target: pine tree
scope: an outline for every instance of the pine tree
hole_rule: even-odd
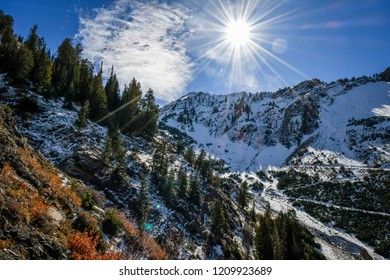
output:
[[[95,121],[99,121],[102,118],[107,115],[107,99],[106,94],[103,87],[103,83],[102,78],[103,72],[102,67],[103,69],[103,63],[97,75],[94,77],[92,85],[90,100],[91,105],[90,116],[91,120]]]
[[[139,214],[143,219],[141,220],[144,220],[147,212],[148,206],[149,208],[149,203],[147,195],[146,182],[144,179],[141,179],[141,182],[139,191],[136,198],[136,203],[137,203],[136,207]]]
[[[287,256],[287,218],[285,214],[281,212],[275,220],[272,236],[274,251],[274,259],[278,259],[282,260],[286,258]]]
[[[77,89],[77,93],[75,97],[75,101],[81,103],[81,104],[85,103],[86,100],[90,98],[92,89],[93,77],[93,66],[91,62],[87,59],[82,59],[80,63],[80,74],[79,83]]]
[[[177,183],[178,187],[178,191],[177,191],[179,199],[186,199],[188,194],[187,193],[188,182],[187,175],[181,168],[178,173]]]
[[[35,25],[31,29],[29,34],[25,42],[26,47],[31,51],[33,58],[33,66],[29,74],[29,78],[38,91],[45,94],[50,90],[51,83],[52,67],[52,62],[50,58],[50,53],[46,49],[46,45],[45,41],[43,37],[39,37],[37,33],[38,27],[39,26]]]
[[[112,66],[110,77],[108,79],[105,86],[105,90],[107,97],[107,101],[108,111],[111,112],[118,108],[120,104],[119,85],[119,83],[116,75],[114,72],[114,67]]]
[[[139,131],[149,139],[151,139],[155,134],[157,130],[157,124],[159,109],[156,103],[153,90],[149,89],[140,103],[141,111],[141,117],[139,118],[138,127],[137,125]]]
[[[52,85],[53,83],[54,88],[59,96],[65,96],[65,107],[69,106],[74,101],[75,97],[76,90],[79,83],[80,71],[81,50],[82,51],[80,44],[73,48],[70,38],[66,38],[59,47],[57,51],[57,56],[55,60],[54,59]]]
[[[29,78],[29,74],[34,64],[33,60],[33,56],[30,50],[25,46],[21,40],[18,40],[15,45],[13,53],[11,53],[11,57],[13,57],[13,59],[10,65],[10,68],[8,72],[11,77],[13,77],[14,80],[25,81]]]
[[[192,165],[194,164],[195,158],[195,154],[193,149],[190,145],[185,153],[184,157],[189,164]]]
[[[114,159],[114,156],[112,142],[111,138],[108,136],[107,135],[105,142],[105,148],[104,157],[104,161],[107,166],[109,166],[111,161]]]
[[[165,200],[169,205],[173,206],[173,198],[175,197],[175,193],[176,185],[174,171],[171,169],[168,173],[166,177],[165,176],[160,185],[159,186],[160,191]]]
[[[179,140],[177,143],[176,148],[176,150],[178,154],[182,154],[184,152],[185,148],[185,143],[183,141]]]
[[[219,201],[215,201],[212,203],[211,210],[211,227],[212,231],[216,236],[220,236],[223,234],[223,230],[225,227],[225,215],[224,210],[222,205]]]
[[[200,198],[201,194],[199,181],[198,179],[198,175],[192,175],[190,179],[190,182],[189,199],[191,203],[197,206],[201,205],[200,204]]]
[[[30,32],[25,42],[25,44],[32,52],[34,56],[38,51],[38,42],[40,38],[39,37],[37,33],[38,27],[36,24],[30,29]]]
[[[28,37],[24,43],[26,47],[30,50],[33,60],[33,64],[30,71],[29,76],[29,80],[33,82],[34,85],[35,83],[34,79],[36,68],[37,63],[38,45],[39,37],[37,33],[38,26],[34,25],[31,29],[29,34]]]
[[[50,51],[46,51],[46,44],[41,42],[42,46],[37,55],[35,63],[35,71],[33,81],[37,91],[45,95],[45,96],[49,96],[52,90],[51,86],[52,82],[52,77],[53,63],[50,57]]]
[[[26,46],[23,42],[21,37],[17,38],[14,34],[13,25],[14,22],[12,17],[4,14],[4,12],[0,10],[0,70],[7,72],[12,79],[17,82],[21,81],[22,82],[26,81],[29,77],[30,72],[34,62],[32,53]]]
[[[14,34],[13,26],[14,22],[13,18],[9,15],[4,14],[4,13],[1,9],[0,12],[0,65],[0,69],[4,71],[8,72],[11,61],[12,62],[14,49],[17,43],[17,40]]]
[[[202,177],[207,179],[209,181],[213,180],[212,179],[213,174],[211,166],[211,156],[209,155],[207,159],[203,160],[202,165],[200,167],[199,171]]]
[[[126,150],[121,137],[120,133],[118,129],[109,129],[108,136],[111,140],[112,144],[113,155],[116,160],[118,165],[117,165],[116,169],[120,172],[124,172],[125,170],[125,160]]]
[[[151,173],[153,182],[157,185],[161,185],[160,186],[164,185],[164,181],[166,176],[168,172],[168,146],[167,142],[163,140],[160,144],[160,142],[157,143],[153,154],[152,163],[152,169]]]
[[[306,229],[301,226],[297,219],[294,211],[290,211],[286,213],[279,213],[275,219],[272,219],[270,215],[270,208],[268,207],[264,215],[259,218],[259,224],[256,229],[256,233],[254,241],[254,247],[257,259],[321,259],[325,258],[312,247],[315,243],[311,234]]]
[[[238,191],[238,203],[243,210],[246,206],[247,206],[249,198],[248,188],[248,184],[247,181],[244,181]]]
[[[87,125],[87,120],[89,113],[90,108],[90,104],[88,100],[87,100],[80,110],[78,116],[78,120],[77,124],[81,129],[86,127]]]
[[[302,233],[303,231],[300,224],[299,223],[296,218],[295,212],[291,210],[286,215],[287,224],[286,227],[287,235],[286,239],[287,249],[287,259],[304,259],[304,247]]]
[[[204,163],[206,158],[206,154],[204,150],[202,148],[201,150],[198,157],[197,158],[195,163],[195,167],[197,170],[201,170],[202,167]]]
[[[126,134],[131,134],[137,131],[137,127],[138,119],[140,116],[140,112],[139,103],[142,96],[141,85],[134,77],[129,86],[125,86],[124,90],[122,94],[121,103],[121,108],[123,105],[123,110],[122,108],[119,115],[120,123],[120,127]]]
[[[273,245],[271,236],[272,234],[272,221],[270,217],[266,215],[267,216],[264,216],[260,217],[259,224],[256,230],[255,241],[254,239],[255,251],[258,259],[265,260],[272,260],[273,258]]]

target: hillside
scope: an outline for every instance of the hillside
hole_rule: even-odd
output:
[[[167,258],[167,254],[162,250],[152,238],[136,229],[135,225],[123,214],[107,206],[105,197],[82,182],[71,177],[53,166],[41,153],[30,147],[28,139],[20,134],[10,108],[1,104],[0,109],[0,253],[0,259],[128,259],[139,258],[162,259]]]

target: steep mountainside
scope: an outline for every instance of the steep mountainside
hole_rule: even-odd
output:
[[[104,197],[84,183],[69,176],[55,167],[39,152],[29,146],[27,137],[22,136],[12,115],[12,108],[0,104],[0,259],[118,259],[139,258],[162,259],[168,258],[166,252],[148,235],[137,230],[135,225],[122,214],[113,209],[105,208],[107,204]]]
[[[178,130],[188,136],[187,141],[228,163],[232,171],[256,171],[262,168],[266,170],[270,166],[280,166],[284,164],[329,164],[342,163],[348,165],[380,166],[390,161],[389,137],[390,133],[389,121],[390,113],[388,105],[390,85],[378,77],[370,78],[364,77],[350,80],[341,80],[331,83],[323,83],[316,79],[304,82],[294,87],[282,89],[274,93],[241,93],[219,96],[206,93],[191,93],[164,107],[160,115],[161,126],[174,134]]]

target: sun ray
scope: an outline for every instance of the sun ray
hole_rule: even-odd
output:
[[[221,73],[218,78],[223,79],[229,91],[234,89],[246,89],[245,82],[247,77],[255,77],[255,82],[260,90],[261,86],[267,84],[267,78],[271,76],[285,85],[291,84],[291,78],[285,75],[286,71],[292,71],[294,79],[297,77],[308,78],[304,73],[284,59],[283,53],[291,50],[288,43],[298,38],[286,31],[294,20],[300,17],[301,8],[295,9],[288,9],[287,0],[276,3],[272,1],[264,0],[225,1],[224,0],[211,1],[204,7],[198,6],[204,13],[202,17],[195,20],[200,26],[193,29],[198,31],[195,35],[195,39],[201,40],[197,42],[191,41],[192,45],[197,46],[194,62],[197,66],[197,72],[201,73],[209,67],[214,67],[222,72],[215,71],[214,73]],[[237,87],[242,84],[243,88]]]

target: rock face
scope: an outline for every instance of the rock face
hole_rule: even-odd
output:
[[[90,151],[79,149],[73,155],[59,164],[59,167],[67,174],[84,182],[94,186],[98,191],[103,191],[106,197],[115,204],[117,208],[127,207],[129,202],[135,197],[136,189],[129,182],[126,177],[114,170],[109,170],[105,164],[100,151]]]
[[[302,142],[302,138],[306,135],[310,134],[318,127],[319,109],[319,105],[317,100],[311,96],[306,96],[299,99],[286,108],[284,115],[283,122],[279,130],[279,142],[286,147],[289,148],[292,146],[298,146]]]

